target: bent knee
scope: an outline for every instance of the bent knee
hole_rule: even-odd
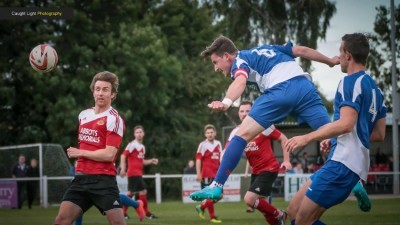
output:
[[[248,206],[253,207],[255,203],[256,200],[257,199],[251,196],[246,194],[244,198],[244,201]]]
[[[299,207],[294,204],[291,203],[293,202],[289,203],[288,208],[287,206],[287,211],[288,215],[291,219],[295,219],[296,217],[296,215],[298,211]]]
[[[65,216],[61,215],[57,215],[55,219],[55,220],[54,224],[59,225],[67,224],[71,224],[73,221],[69,218]]]

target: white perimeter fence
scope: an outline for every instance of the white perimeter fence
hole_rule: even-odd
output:
[[[40,181],[40,203],[42,207],[46,208],[49,206],[49,202],[48,198],[49,194],[48,189],[48,182],[51,181],[63,180],[66,181],[70,181],[74,178],[71,176],[52,177],[44,176],[40,177],[42,178],[0,178],[0,183],[6,182],[25,181]],[[278,178],[279,177],[285,181],[282,187],[284,190],[284,197],[286,201],[290,201],[290,200],[298,190],[311,174],[279,174]],[[155,197],[158,204],[162,203],[162,179],[179,179],[183,182],[185,182],[183,177],[195,177],[195,175],[169,174],[170,175],[157,173],[153,175],[144,175],[143,177],[146,179],[155,179]],[[399,175],[400,173],[386,172],[370,172],[369,175],[384,176],[392,176]],[[230,176],[244,177],[244,174],[234,174]],[[176,190],[182,193],[182,197],[184,197],[184,190]],[[0,189],[0,195],[7,192]],[[64,189],[67,187],[60,187],[60,189]],[[240,193],[240,184],[239,186],[239,195]]]

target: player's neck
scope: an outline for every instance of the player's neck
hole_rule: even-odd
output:
[[[99,114],[104,112],[108,110],[111,106],[111,105],[104,106],[100,106],[96,105],[94,108],[95,114]]]
[[[359,64],[350,64],[347,70],[348,75],[351,75],[356,73],[360,71],[366,70],[366,69],[365,65]]]
[[[143,140],[144,139],[136,139],[134,140],[140,144],[142,144]]]

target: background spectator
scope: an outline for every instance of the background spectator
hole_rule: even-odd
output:
[[[194,160],[189,160],[186,167],[184,168],[184,172],[182,173],[187,174],[196,174],[196,169],[194,165],[195,165]]]
[[[32,208],[32,204],[36,197],[39,183],[38,179],[33,181],[27,181],[27,190],[28,206],[30,210]],[[40,176],[38,164],[38,160],[34,158],[33,157],[30,161],[30,167],[28,167],[27,174],[26,172],[27,177],[38,177]]]
[[[310,161],[309,162],[308,154],[307,152],[303,152],[303,157],[300,159],[302,167],[304,173],[309,173],[308,168],[309,167],[307,167]]]
[[[20,153],[18,160],[18,162],[13,166],[12,171],[12,177],[15,178],[21,178],[26,177],[28,167],[25,163],[26,159],[25,155],[21,154]],[[21,209],[24,199],[24,190],[26,190],[26,181],[17,181],[18,202],[18,209]]]
[[[301,174],[305,173],[303,171],[302,164],[296,162],[294,163],[293,164],[293,173],[296,174]]]
[[[382,152],[381,152],[380,148],[377,148],[377,153],[375,155],[375,162],[377,165],[382,164],[386,164],[387,162],[387,156]]]

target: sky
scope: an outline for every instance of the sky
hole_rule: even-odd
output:
[[[339,55],[339,47],[341,42],[341,38],[344,34],[358,32],[364,33],[373,31],[373,24],[377,13],[375,8],[378,6],[383,5],[390,7],[390,0],[336,0],[336,12],[330,21],[330,27],[328,28],[325,40],[319,40],[317,50],[329,57]],[[324,64],[313,61],[312,66],[316,69],[312,72],[313,82],[316,83],[320,86],[319,91],[323,94],[330,100],[334,99],[334,94],[335,96],[337,86],[340,80],[345,74],[341,72],[339,65],[332,68]],[[394,4],[398,5],[400,0],[394,0]]]

